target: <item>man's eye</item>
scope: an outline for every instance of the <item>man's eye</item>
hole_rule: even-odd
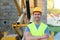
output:
[[[36,15],[38,14],[33,14]]]
[[[41,15],[39,14],[33,14],[36,15]]]
[[[40,15],[39,13],[38,15]]]

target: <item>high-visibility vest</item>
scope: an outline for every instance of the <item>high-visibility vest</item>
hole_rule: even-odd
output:
[[[34,36],[43,36],[45,31],[47,27],[47,25],[41,22],[39,27],[38,30],[33,22],[32,23],[28,25],[28,27],[30,30],[31,35]]]

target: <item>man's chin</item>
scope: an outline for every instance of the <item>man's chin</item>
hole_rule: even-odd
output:
[[[39,21],[41,20],[37,20],[35,21]]]

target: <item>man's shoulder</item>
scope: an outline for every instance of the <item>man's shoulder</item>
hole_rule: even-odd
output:
[[[27,26],[31,25],[32,23],[31,21]]]
[[[42,22],[40,23],[47,26],[48,26],[46,23]]]
[[[25,29],[26,32],[30,32],[28,25]]]

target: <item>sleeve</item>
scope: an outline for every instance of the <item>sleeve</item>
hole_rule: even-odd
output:
[[[45,29],[45,34],[46,34],[50,35],[48,26],[46,30]]]
[[[26,32],[30,32],[29,28],[27,26],[25,29]]]

